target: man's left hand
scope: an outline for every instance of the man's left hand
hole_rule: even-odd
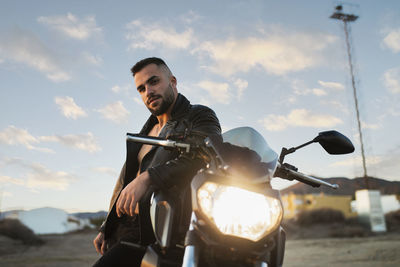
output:
[[[132,181],[122,190],[117,202],[116,207],[117,216],[120,217],[124,214],[131,216],[135,216],[135,210],[138,203],[143,196],[146,192],[150,184],[150,179],[149,175],[147,171],[145,171],[137,177]]]

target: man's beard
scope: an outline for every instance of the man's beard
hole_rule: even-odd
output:
[[[174,102],[175,99],[173,89],[171,85],[169,85],[165,95],[161,96],[161,100],[162,100],[160,105],[154,108],[152,108],[149,106],[147,106],[148,109],[154,116],[158,116],[167,112],[167,111]]]

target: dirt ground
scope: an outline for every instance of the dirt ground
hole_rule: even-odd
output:
[[[0,266],[5,267],[28,267],[46,267],[55,266],[59,267],[86,266],[92,266],[98,257],[98,256],[92,244],[93,239],[97,233],[92,231],[88,232],[84,232],[62,235],[44,235],[40,237],[45,241],[45,244],[40,246],[26,246],[18,242],[0,235]]]
[[[379,236],[355,238],[331,238],[319,239],[291,240],[287,241],[284,262],[284,266],[288,267],[295,266],[329,266],[354,267],[361,266],[363,267],[400,266],[400,234],[387,234]]]
[[[361,266],[365,267],[374,266],[400,266],[400,234],[387,234],[379,236],[358,238],[336,238],[293,240],[288,240],[286,246],[284,266],[288,267],[293,266]],[[47,235],[41,237],[46,241],[45,245],[27,247],[18,242],[0,235],[0,266],[5,267],[11,266],[15,267],[30,266],[37,267],[41,266],[46,267],[55,266],[60,267],[91,266],[96,260],[98,256],[92,245],[92,240],[97,233],[91,231],[64,235]]]

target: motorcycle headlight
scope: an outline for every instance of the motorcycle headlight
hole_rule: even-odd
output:
[[[247,239],[254,241],[258,241],[272,231],[276,229],[282,219],[283,213],[281,204],[278,199],[270,197],[257,193],[236,187],[217,184],[213,182],[206,182],[197,190],[197,201],[202,212],[213,222],[220,232],[226,235],[230,235]]]

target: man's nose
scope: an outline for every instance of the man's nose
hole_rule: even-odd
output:
[[[154,94],[154,90],[152,86],[148,85],[146,85],[146,96],[150,96]]]

